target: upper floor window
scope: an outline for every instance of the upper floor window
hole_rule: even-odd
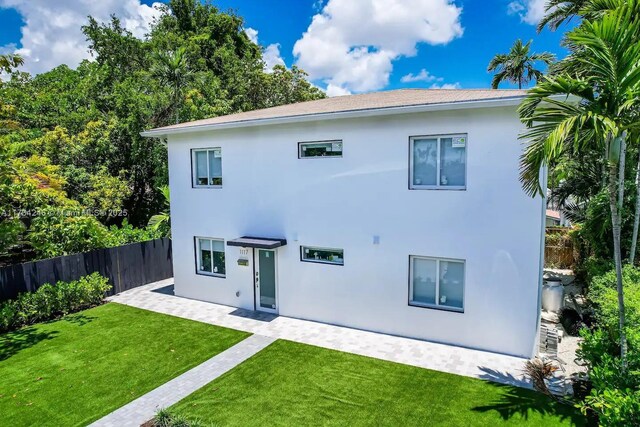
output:
[[[341,140],[336,140],[332,141],[301,142],[299,142],[299,158],[333,157],[342,157],[342,153],[343,145]]]
[[[225,265],[225,248],[223,239],[207,238],[197,237],[196,239],[198,274],[210,275],[214,276],[225,277],[226,270]]]
[[[193,187],[222,187],[222,174],[221,165],[222,157],[220,148],[212,148],[210,149],[202,149],[192,150],[193,180]]]
[[[467,135],[437,135],[435,136],[410,137],[410,189],[466,189],[466,157]]]

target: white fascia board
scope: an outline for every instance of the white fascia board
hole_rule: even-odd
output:
[[[418,113],[422,112],[479,108],[514,106],[518,106],[525,96],[515,96],[506,98],[457,102],[379,108],[301,115],[259,119],[243,120],[225,123],[196,125],[173,129],[163,129],[144,131],[139,134],[144,137],[158,137],[163,138],[169,135],[216,130],[270,125],[296,123],[325,120],[351,118],[371,117],[388,115]]]

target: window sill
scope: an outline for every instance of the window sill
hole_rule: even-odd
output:
[[[413,185],[408,188],[411,190],[445,190],[460,191],[464,191],[466,190],[466,186],[427,186]]]
[[[463,314],[464,313],[464,309],[462,308],[450,307],[439,305],[414,302],[410,301],[408,305],[412,307],[422,308],[429,309],[437,310]]]
[[[301,259],[301,262],[303,262],[315,264],[324,264],[329,265],[344,266],[344,262],[340,263],[327,261],[317,260],[311,260]]]
[[[192,188],[197,189],[221,189],[222,187],[222,185],[193,185]]]
[[[224,274],[209,273],[209,272],[196,271],[197,276],[198,275],[210,277],[222,278],[226,278],[226,275]]]

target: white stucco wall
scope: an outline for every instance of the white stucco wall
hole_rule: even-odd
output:
[[[522,192],[518,178],[518,161],[522,146],[517,137],[521,128],[514,107],[421,113],[362,119],[346,119],[290,125],[278,125],[174,135],[168,139],[175,288],[177,295],[250,309],[254,308],[252,267],[237,266],[240,248],[226,247],[226,278],[195,275],[194,235],[230,240],[244,235],[287,238],[288,244],[278,250],[278,305],[280,315],[295,317],[523,356],[533,355],[536,330],[540,251],[542,198],[531,199]],[[409,136],[467,133],[467,189],[463,191],[435,190],[408,190]],[[464,313],[408,306],[409,254],[466,260]],[[223,189],[192,188],[190,149],[222,147]],[[342,139],[343,158],[298,159],[298,141]],[[299,260],[299,245],[344,248],[344,266],[307,263]],[[380,236],[380,244],[373,245],[373,235]]]

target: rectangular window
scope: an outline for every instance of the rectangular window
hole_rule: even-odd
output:
[[[192,150],[193,178],[193,183],[194,187],[222,187],[221,152],[221,148],[213,148],[211,149]]]
[[[331,157],[342,157],[343,144],[341,140],[336,140],[332,141],[303,142],[299,142],[299,158]]]
[[[410,256],[410,305],[439,308],[463,312],[465,265],[464,261],[446,259]]]
[[[344,251],[341,249],[336,249],[324,248],[301,246],[301,260],[303,261],[321,263],[340,265],[344,265]]]
[[[448,135],[446,136],[423,136],[410,138],[410,189],[466,189],[466,157],[467,135]]]
[[[216,239],[197,237],[196,242],[198,266],[197,274],[209,275],[221,277],[225,277],[225,261],[224,240],[220,239]]]

